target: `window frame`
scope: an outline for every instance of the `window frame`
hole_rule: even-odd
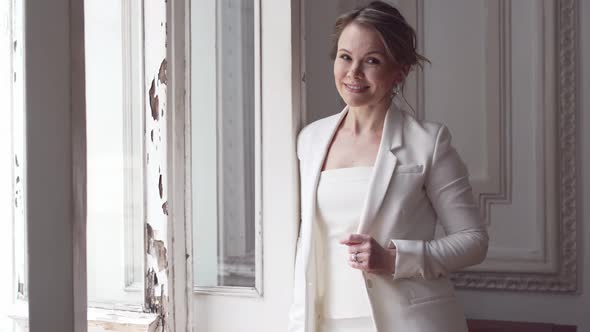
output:
[[[42,177],[47,180],[26,182],[27,203],[24,212],[33,217],[26,218],[29,260],[32,269],[26,284],[32,288],[27,301],[18,302],[8,314],[22,327],[43,330],[85,331],[91,326],[122,324],[126,326],[133,325],[147,330],[155,324],[175,324],[175,318],[183,315],[169,315],[167,303],[173,296],[162,302],[155,314],[137,310],[143,306],[106,305],[108,310],[93,307],[87,298],[86,179],[87,175],[86,142],[84,0],[59,0],[51,4],[27,2],[24,7],[24,41],[27,46],[24,53],[25,95],[25,105],[27,112],[25,119],[25,133],[27,165],[24,177]],[[134,242],[125,254],[127,259],[132,258],[134,245],[139,245],[143,259],[147,259],[149,254],[144,246],[143,235],[146,223],[144,218],[140,218],[142,241],[133,238]],[[137,291],[137,264],[134,271],[126,271],[127,291]],[[167,3],[152,9],[165,19],[170,13]],[[167,56],[167,37],[155,42],[163,54]],[[167,243],[166,235],[170,219],[165,217],[159,227]],[[51,191],[61,192],[64,196],[48,195],[50,189],[45,188],[47,182],[52,184]],[[143,83],[140,89],[143,101],[148,94]],[[145,26],[142,26],[142,48],[145,42]],[[47,45],[52,45],[49,52],[38,52]],[[168,146],[167,135],[163,133],[163,144]],[[169,284],[164,282],[161,289],[167,292]],[[42,195],[52,198],[47,202],[41,199]],[[150,299],[144,296],[144,309]],[[188,330],[188,325],[184,324],[184,329],[173,329],[179,331]],[[143,5],[141,11],[142,23],[145,12]],[[165,91],[161,97],[165,101],[168,96]],[[47,26],[48,21],[61,23]],[[164,121],[162,126],[167,127],[170,122]],[[61,245],[46,245],[55,241]],[[175,257],[171,251],[169,259]],[[171,303],[170,308],[179,307]],[[179,0],[175,5],[185,3]],[[63,39],[64,32],[69,38]],[[136,225],[127,228],[137,229]]]

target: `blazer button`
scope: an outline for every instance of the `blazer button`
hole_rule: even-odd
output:
[[[367,278],[366,280],[366,284],[368,288],[372,288],[373,284],[372,280]]]

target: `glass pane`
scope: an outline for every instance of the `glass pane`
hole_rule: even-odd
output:
[[[131,15],[124,15],[125,10],[130,11],[130,1],[110,0],[85,0],[86,95],[87,119],[87,251],[88,277],[88,300],[91,307],[113,308],[119,306],[140,310],[143,302],[143,275],[142,271],[143,251],[142,139],[141,95],[134,95],[133,87],[141,88],[141,78],[133,66],[141,63],[132,57],[131,48],[137,47],[129,31]]]
[[[207,11],[216,13],[216,20],[202,20],[204,14],[191,22],[193,57],[191,74],[192,80],[192,150],[194,257],[194,272],[195,286],[200,287],[216,286],[255,287],[255,117],[254,94],[255,81],[254,72],[254,0],[224,0],[214,4],[203,2],[193,3],[193,13]],[[217,53],[212,45],[218,45]],[[209,82],[217,82],[212,88]]]

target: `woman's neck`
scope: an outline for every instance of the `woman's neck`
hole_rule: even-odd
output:
[[[376,132],[380,133],[383,127],[385,116],[390,105],[377,105],[379,106],[357,107],[349,107],[348,112],[343,124],[343,128],[349,130],[356,135],[360,135],[365,133]]]

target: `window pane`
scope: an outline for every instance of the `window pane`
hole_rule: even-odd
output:
[[[130,49],[138,47],[131,35],[129,19],[139,19],[128,14],[132,1],[106,0],[85,0],[86,92],[87,122],[87,225],[88,300],[90,306],[111,308],[119,306],[140,310],[143,302],[143,275],[142,270],[143,250],[142,139],[141,95],[134,95],[134,87],[141,88],[141,78],[133,66],[139,63]]]
[[[202,2],[198,4],[200,10],[215,10],[217,21],[203,21],[201,14],[198,21],[193,19],[191,24],[193,53],[198,51],[192,62],[192,174],[193,180],[194,278],[196,287],[224,286],[255,287],[255,281],[255,122],[254,89],[255,85],[254,68],[254,0],[224,0],[217,3],[217,8]],[[212,45],[218,45],[217,53],[208,48]],[[207,86],[215,82],[214,87]]]

